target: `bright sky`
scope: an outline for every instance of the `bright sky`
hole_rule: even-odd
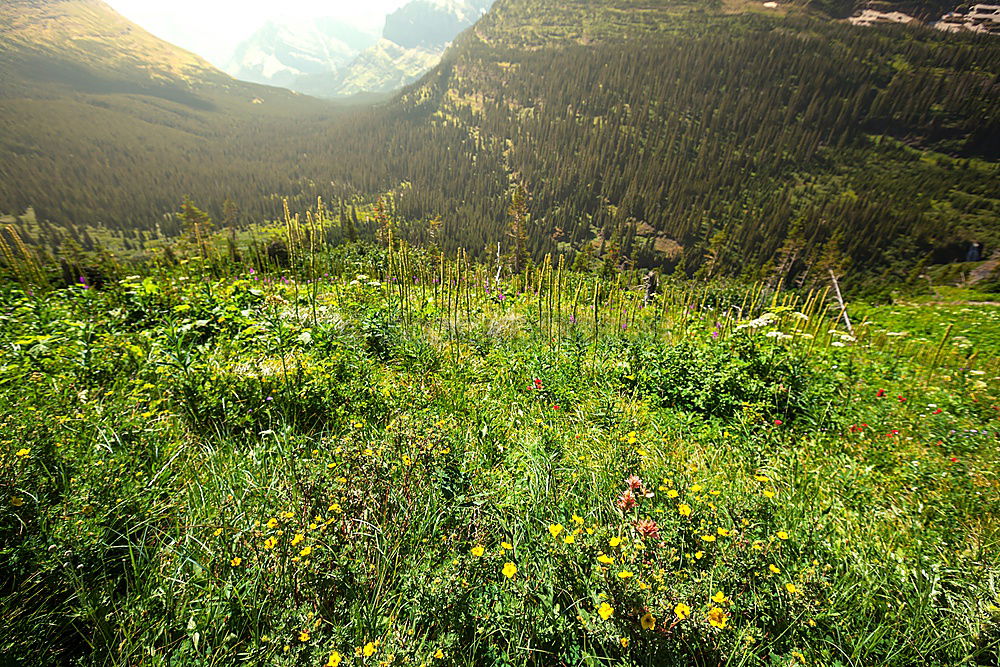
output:
[[[202,56],[217,66],[222,66],[237,44],[247,38],[268,20],[332,17],[379,35],[386,14],[405,4],[404,0],[106,0],[115,10],[155,35]]]

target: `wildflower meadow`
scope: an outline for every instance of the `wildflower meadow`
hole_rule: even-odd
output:
[[[464,257],[403,248],[357,243],[321,253],[302,247],[282,263],[211,255],[126,267],[55,289],[23,274],[0,291],[0,663],[29,665],[936,665],[996,665],[1000,630],[999,306],[953,305],[944,318],[928,303],[839,306],[828,289],[785,291],[772,286],[662,280],[652,288],[638,271],[603,277],[572,271],[552,258],[512,275]]]

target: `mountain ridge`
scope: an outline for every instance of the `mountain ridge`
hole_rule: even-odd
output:
[[[183,110],[135,96],[88,96],[86,112],[95,119],[143,104],[142,112],[191,136],[175,146],[165,133],[134,172],[143,184],[122,188],[97,167],[79,172],[58,155],[70,145],[76,162],[135,160],[136,146],[68,130],[60,137],[31,118],[24,102],[2,112],[19,125],[0,131],[0,151],[9,156],[0,190],[0,208],[15,212],[35,203],[41,218],[112,222],[120,229],[149,228],[189,193],[217,216],[226,197],[245,202],[245,216],[263,219],[280,213],[281,196],[302,209],[316,199],[391,196],[399,237],[417,244],[430,239],[425,222],[440,216],[445,225],[436,239],[449,251],[461,246],[475,254],[506,240],[510,187],[522,184],[530,194],[528,250],[537,257],[552,252],[613,268],[630,265],[706,276],[740,274],[806,284],[829,268],[906,281],[915,267],[960,256],[971,240],[1000,246],[999,155],[997,42],[910,26],[856,28],[804,6],[740,11],[733,4],[628,0],[543,2],[500,0],[479,23],[459,36],[436,68],[386,103],[347,114],[308,98],[231,80],[195,91],[229,114]],[[59,109],[50,104],[32,112],[57,126]],[[246,97],[259,92],[259,105]]]

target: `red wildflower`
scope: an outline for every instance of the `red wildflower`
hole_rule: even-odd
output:
[[[900,395],[898,398],[899,402],[902,403],[906,401],[907,399]]]
[[[885,389],[879,389],[876,395],[877,398],[882,398],[885,394]]]
[[[557,404],[552,406],[554,410],[559,410],[559,405]]]
[[[938,408],[932,413],[935,414],[940,414],[942,413],[942,409]]]
[[[956,457],[952,457],[950,458],[951,462],[956,463],[958,462],[958,459]]]
[[[633,525],[643,538],[650,538],[659,539],[659,528],[655,521],[648,518],[639,520]]]
[[[636,506],[637,502],[636,498],[631,489],[628,489],[622,493],[616,503],[619,508],[623,510],[628,510],[633,508]]]
[[[626,481],[628,485],[631,490],[638,490],[642,488],[643,484],[641,478],[635,475],[630,475]]]
[[[774,423],[775,426],[779,426],[783,424],[782,420],[778,419],[775,419],[773,423]]]

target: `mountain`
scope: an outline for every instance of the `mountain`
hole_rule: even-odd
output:
[[[431,238],[427,221],[439,216],[444,224],[437,241],[448,251],[464,246],[474,255],[507,242],[510,189],[519,184],[528,192],[528,250],[536,257],[555,252],[582,266],[642,267],[699,276],[735,275],[805,286],[821,282],[830,269],[849,277],[848,284],[914,282],[929,265],[964,258],[970,242],[1000,246],[1000,40],[912,26],[854,27],[807,2],[770,7],[740,0],[499,0],[475,25],[458,36],[437,66],[390,101],[368,108],[346,110],[289,92],[234,81],[216,70],[175,64],[188,57],[172,51],[161,68],[142,65],[167,46],[160,44],[126,50],[111,34],[72,42],[59,62],[74,69],[73,83],[55,81],[28,56],[46,48],[40,36],[0,51],[5,80],[21,81],[19,94],[0,100],[0,211],[19,212],[31,204],[52,226],[100,224],[124,236],[175,230],[177,203],[186,193],[218,219],[228,197],[239,203],[244,221],[274,218],[285,195],[301,211],[318,197],[352,199],[390,194],[399,237],[418,244]],[[93,52],[114,63],[127,91],[103,84],[109,69]]]
[[[133,86],[145,89],[170,87],[188,90],[197,84],[222,81],[219,72],[204,60],[158,39],[125,19],[98,0],[6,0],[0,8],[0,59],[6,75],[2,96],[11,97],[42,84],[51,83],[81,89],[106,87],[111,88]],[[38,67],[26,79],[18,74],[33,65]],[[92,76],[77,79],[73,76],[85,67]]]
[[[387,16],[382,37],[406,49],[418,47],[431,48],[440,48],[452,41],[457,34],[472,24],[484,14],[492,3],[491,0],[413,0]]]
[[[471,30],[461,34],[438,67],[397,100],[397,126],[427,136],[406,155],[397,155],[393,175],[409,185],[397,195],[397,213],[410,220],[445,219],[445,234],[477,249],[505,237],[510,184],[523,183],[530,193],[532,253],[589,254],[610,266],[629,264],[702,275],[734,274],[811,285],[832,269],[859,277],[883,276],[886,282],[915,279],[921,266],[962,257],[972,241],[1000,248],[1000,106],[1000,41],[943,35],[924,27],[853,27],[805,3],[767,7],[751,2],[559,1],[500,0]]]
[[[239,44],[225,69],[232,76],[239,79],[300,90],[296,82],[312,75],[328,73],[348,63],[357,55],[376,41],[376,37],[332,18],[320,18],[295,22],[268,22],[248,39]]]
[[[321,74],[300,80],[295,89],[321,97],[339,97],[365,92],[389,92],[413,82],[437,64],[448,45],[460,32],[473,24],[488,8],[493,0],[413,0],[387,16],[381,40],[360,53],[350,62],[328,75]]]
[[[236,81],[198,56],[159,39],[124,18],[100,0],[6,0],[0,7],[0,63],[6,84],[0,91],[2,99],[27,98],[71,92],[87,94],[137,94],[164,97],[192,107],[211,108],[217,101],[248,105],[261,96],[275,102],[288,102],[292,97],[289,93]]]
[[[368,92],[386,92],[396,90],[414,81],[438,63],[444,51],[444,47],[430,47],[416,46],[407,48],[382,37],[373,45],[359,54],[348,64],[339,68],[334,72],[299,78],[295,89],[320,97],[339,97]]]
[[[295,162],[307,140],[292,148],[286,141],[262,142],[261,137],[281,137],[281,128],[293,127],[312,134],[311,118],[328,119],[339,112],[332,106],[282,89],[237,81],[196,56],[161,40],[129,22],[100,0],[6,0],[0,6],[0,196],[0,211],[18,213],[33,205],[41,218],[57,221],[64,226],[102,223],[122,229],[152,229],[187,193],[203,201],[212,201],[219,190],[243,200],[244,216],[273,216],[281,207],[261,196],[261,192],[292,193],[298,175],[287,170],[274,172],[271,160]]]
[[[372,36],[333,19],[313,19],[294,22],[269,22],[237,47],[225,70],[238,79],[278,86],[321,98],[341,98],[369,93],[388,93],[414,81],[438,63],[447,46],[459,33],[474,23],[489,7],[491,0],[413,0],[387,16],[381,38]]]

